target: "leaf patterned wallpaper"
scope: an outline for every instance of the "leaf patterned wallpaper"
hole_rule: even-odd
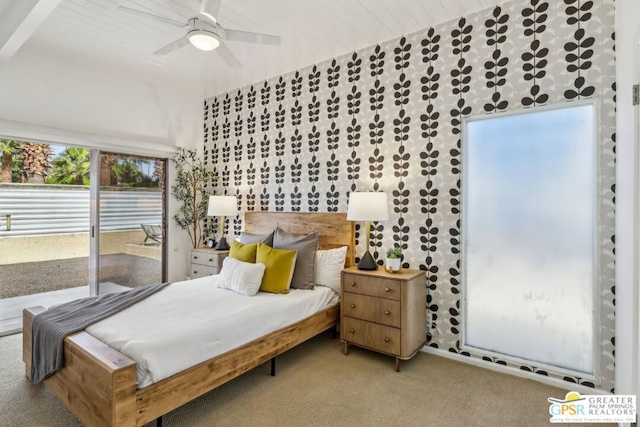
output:
[[[390,196],[391,221],[372,224],[371,246],[376,258],[382,259],[384,249],[396,243],[405,248],[405,266],[428,271],[428,346],[609,391],[614,389],[614,312],[615,93],[614,0],[516,0],[509,3],[301,69],[204,100],[205,133],[204,150],[206,165],[219,171],[216,194],[237,194],[241,210],[309,211],[346,212],[349,191],[373,189],[386,191]],[[599,234],[600,280],[597,334],[599,338],[598,373],[595,380],[464,352],[459,348],[462,328],[460,311],[461,185],[460,179],[462,119],[496,113],[594,98],[599,104]],[[241,233],[242,216],[228,222],[230,235]],[[363,239],[359,239],[358,253],[363,253]]]

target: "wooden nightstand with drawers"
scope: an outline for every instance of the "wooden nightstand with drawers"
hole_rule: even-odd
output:
[[[424,271],[418,270],[404,269],[396,273],[389,273],[381,268],[373,271],[358,270],[356,266],[342,270],[341,330],[341,340],[344,344],[344,353],[348,355],[348,348],[350,344],[396,357],[396,371],[399,371],[400,360],[407,360],[414,356],[426,343],[427,328],[426,321],[426,275]]]
[[[191,254],[190,277],[193,279],[211,275],[218,274],[222,266],[222,261],[229,255],[229,250],[219,250],[204,248],[199,248],[197,249],[192,249]]]

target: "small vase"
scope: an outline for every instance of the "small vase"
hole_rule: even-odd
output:
[[[401,261],[403,261],[399,258],[386,258],[386,263],[385,265],[386,271],[392,273],[400,271],[401,267]]]

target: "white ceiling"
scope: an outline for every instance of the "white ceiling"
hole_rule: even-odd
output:
[[[62,0],[20,49],[26,53],[54,56],[61,59],[113,71],[130,73],[177,86],[201,87],[204,95],[208,96],[281,74],[369,46],[502,3],[506,0],[223,0],[218,19],[221,25],[227,28],[278,35],[283,41],[279,47],[232,42],[226,44],[244,65],[239,69],[232,69],[213,52],[201,52],[189,45],[165,57],[154,55],[154,51],[183,36],[186,30],[116,10],[118,4],[184,22],[198,14],[200,0]]]

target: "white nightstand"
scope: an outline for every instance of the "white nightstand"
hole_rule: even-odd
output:
[[[197,249],[192,249],[191,254],[190,277],[193,279],[210,275],[218,274],[222,266],[223,261],[228,255],[230,250],[219,250],[204,248],[199,248]]]

